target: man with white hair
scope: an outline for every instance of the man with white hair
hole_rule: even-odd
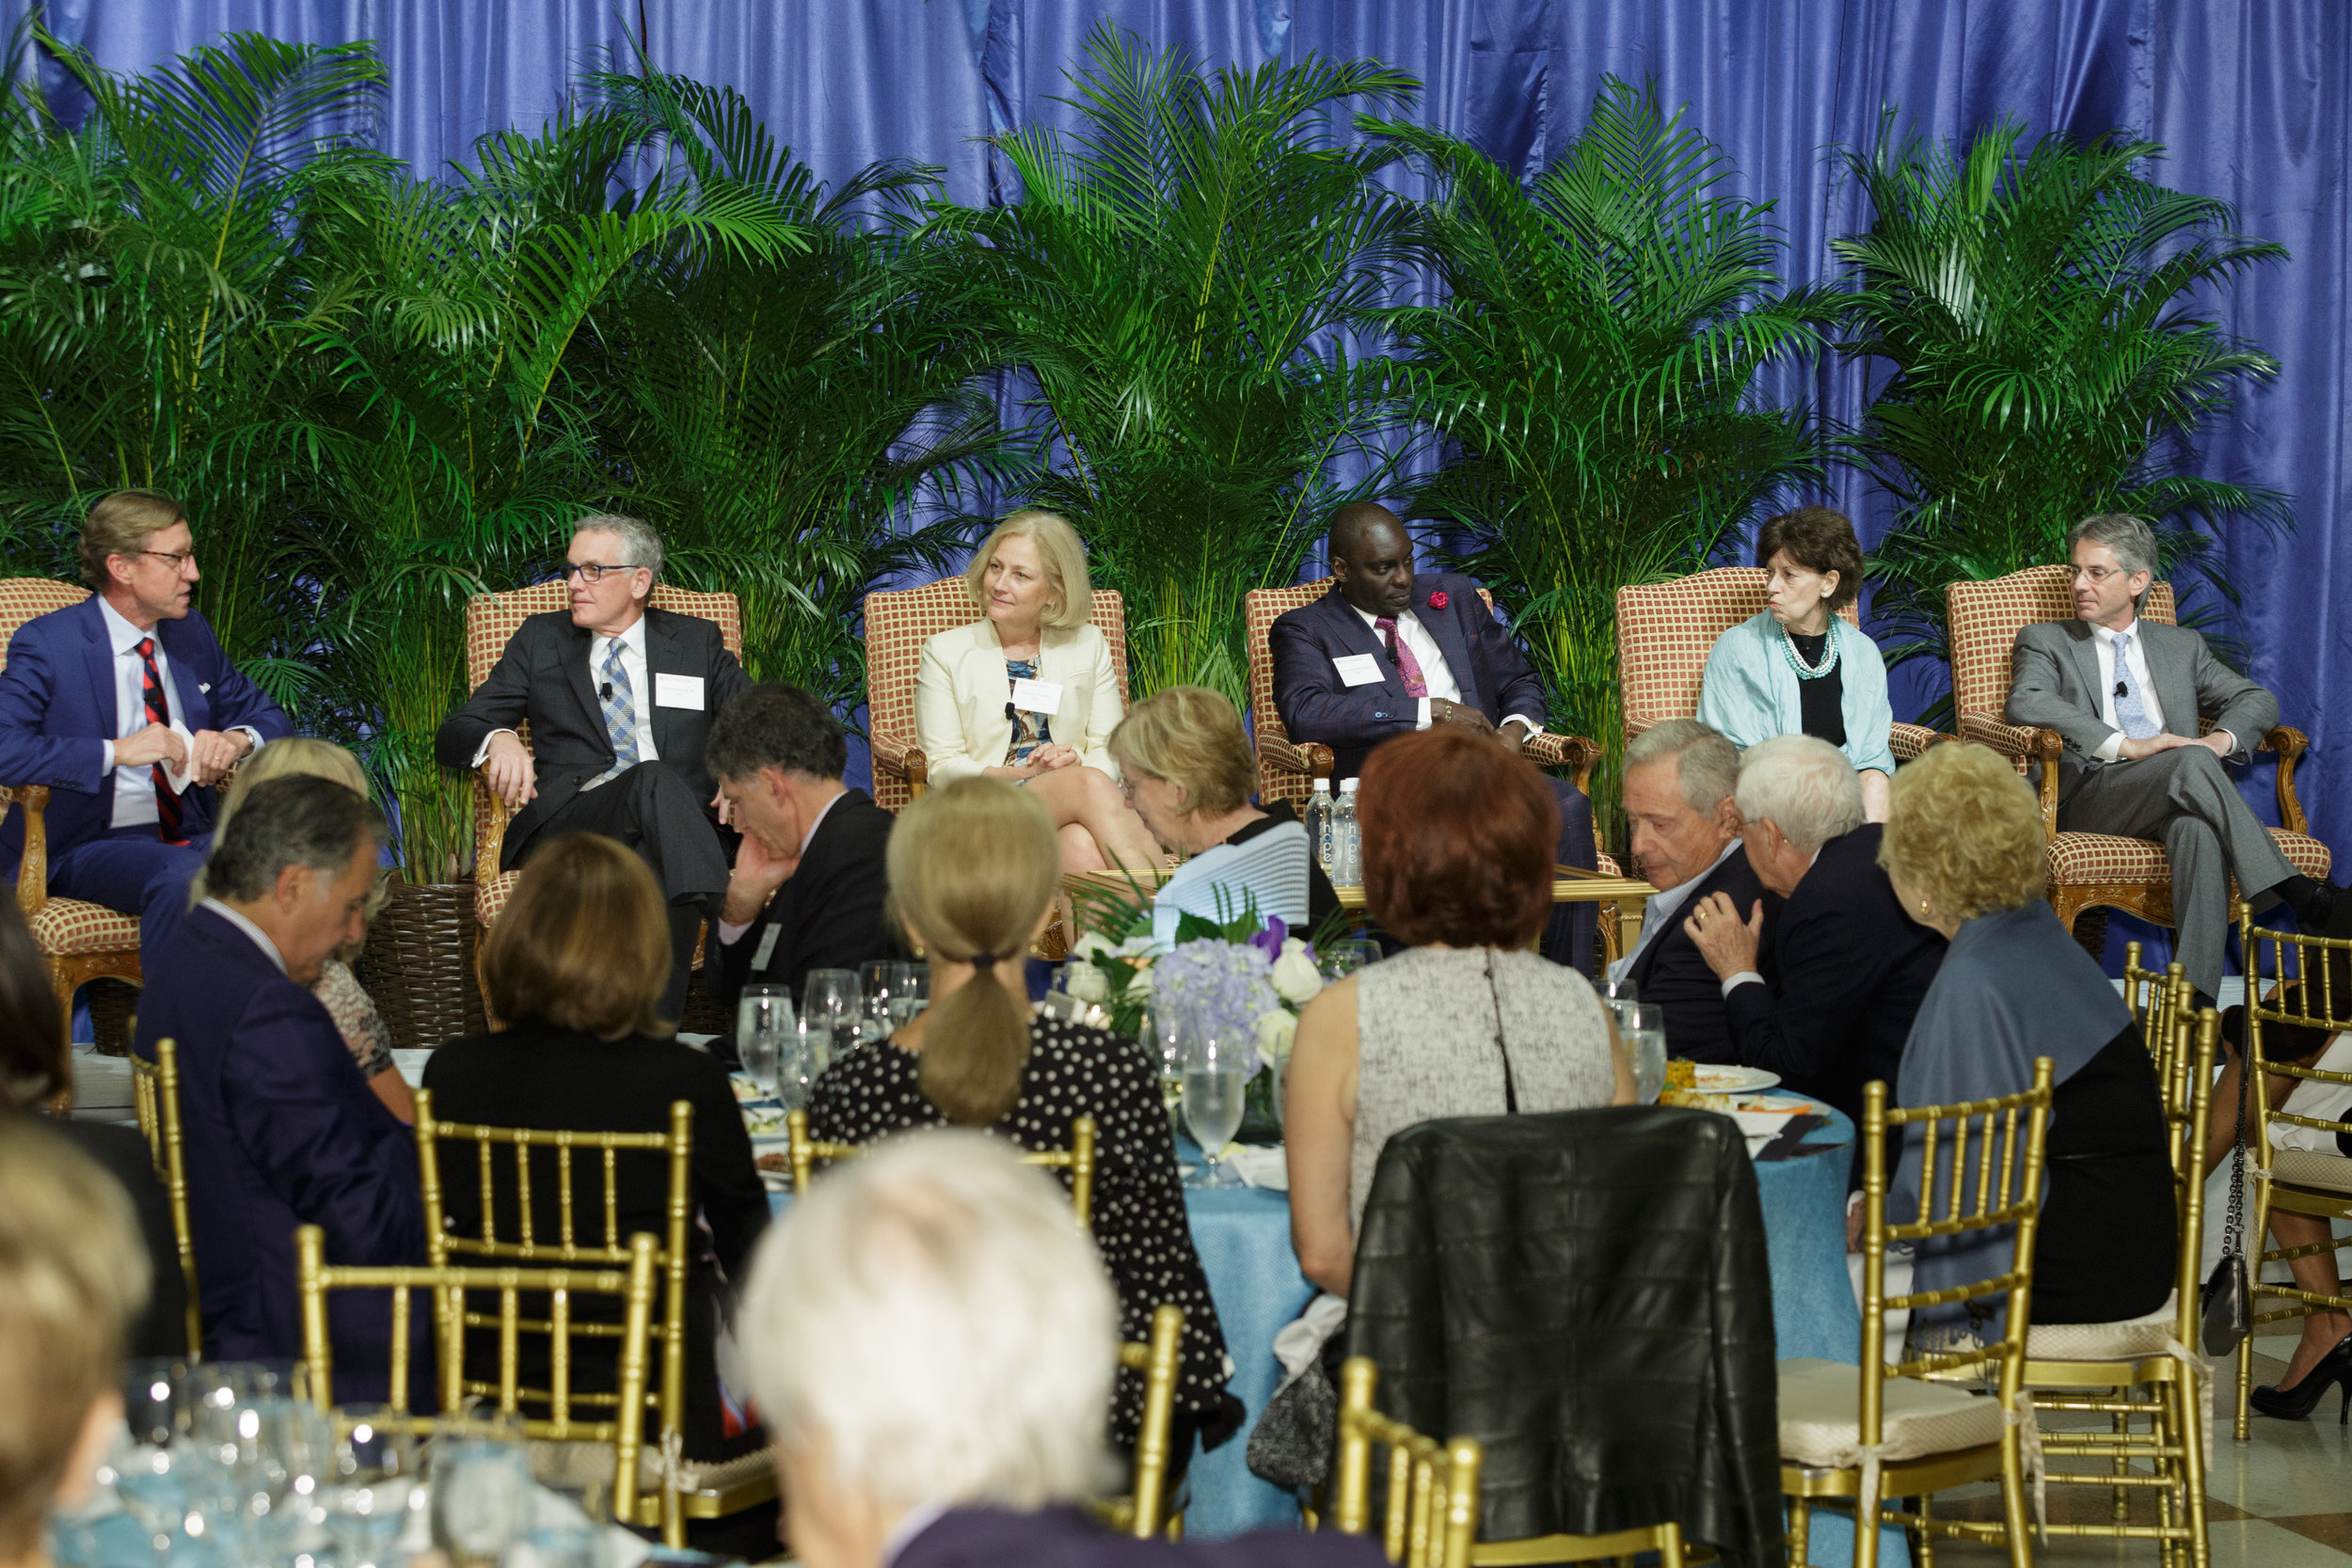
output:
[[[712,621],[650,607],[664,555],[659,535],[639,518],[594,514],[576,523],[564,567],[569,609],[526,618],[482,686],[438,729],[435,751],[443,767],[481,770],[487,784],[516,814],[507,830],[501,870],[517,868],[538,841],[569,832],[599,832],[635,848],[657,876],[668,905],[674,968],[659,1011],[673,1022],[682,1014],[699,927],[728,885],[729,864],[717,816],[717,787],[703,760],[712,720],[751,683]],[[532,740],[527,749],[516,732],[527,721]]]
[[[906,1135],[825,1176],[763,1239],[736,1323],[755,1397],[773,1436],[792,1555],[810,1568],[983,1568],[993,1565],[1168,1564],[1377,1568],[1384,1560],[1368,1538],[1267,1531],[1213,1543],[1142,1541],[1108,1533],[1080,1505],[1118,1484],[1104,1440],[1117,1366],[1119,1306],[1106,1272],[1058,1185],[984,1133],[941,1130]]]
[[[1915,1014],[1942,960],[1946,941],[1932,929],[1908,919],[1877,857],[1883,826],[1866,822],[1859,775],[1840,750],[1812,736],[1789,736],[1763,741],[1741,755],[1736,794],[1748,862],[1764,888],[1786,901],[1769,919],[1760,900],[1745,911],[1720,892],[1697,902],[1685,928],[1720,982],[1731,1040],[1739,1063],[1776,1072],[1792,1090],[1820,1098],[1858,1120],[1865,1085],[1876,1079],[1894,1085]]]

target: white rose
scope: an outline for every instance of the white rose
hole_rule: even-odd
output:
[[[1086,1003],[1099,1003],[1108,1000],[1110,993],[1109,976],[1104,971],[1088,962],[1073,961],[1066,966],[1063,990],[1070,995]]]
[[[1137,969],[1126,987],[1126,994],[1132,997],[1148,998],[1153,993],[1154,988],[1152,970],[1148,966]]]
[[[1079,960],[1090,960],[1101,955],[1117,955],[1120,949],[1100,933],[1089,931],[1081,935],[1072,950],[1071,957]]]
[[[1288,1058],[1294,1043],[1296,1027],[1296,1017],[1286,1010],[1278,1010],[1262,1015],[1257,1022],[1257,1044],[1261,1054],[1279,1069]]]
[[[1319,992],[1325,983],[1303,943],[1286,943],[1283,952],[1271,968],[1270,980],[1277,993],[1286,1002],[1295,1006],[1302,1005]]]

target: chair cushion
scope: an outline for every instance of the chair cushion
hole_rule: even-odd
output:
[[[1780,1453],[1783,1460],[1814,1468],[1846,1468],[1861,1464],[1858,1408],[1860,1370],[1852,1365],[1803,1357],[1777,1363]],[[2000,1402],[1956,1386],[1892,1377],[1885,1382],[1881,1460],[1897,1461],[1977,1448],[2000,1440],[2004,1424]]]
[[[2156,1310],[2134,1319],[2097,1323],[2037,1324],[2029,1327],[2026,1347],[2027,1361],[2085,1361],[2127,1360],[2162,1354],[2172,1341],[2177,1323],[2177,1291]]]
[[[485,878],[477,877],[476,915],[478,924],[485,927],[493,925],[506,904],[511,898],[521,875],[520,871],[505,871]]]
[[[56,956],[80,956],[122,951],[136,952],[139,945],[139,921],[91,903],[52,896],[29,921],[30,930],[42,952]]]
[[[2275,1149],[2270,1166],[2274,1180],[2333,1193],[2352,1195],[2352,1160],[2340,1155],[2303,1149]]]
[[[2053,886],[2079,886],[2100,884],[2145,885],[2169,882],[2169,865],[2161,845],[2153,841],[2092,833],[2060,832],[2047,848],[2048,863]],[[2315,838],[2273,828],[2269,830],[2281,853],[2296,870],[2314,880],[2326,880],[2332,862],[2329,849]]]

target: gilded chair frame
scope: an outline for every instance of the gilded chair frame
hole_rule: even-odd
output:
[[[1186,1316],[1180,1307],[1165,1303],[1154,1308],[1149,1340],[1121,1342],[1119,1349],[1120,1364],[1143,1375],[1144,1398],[1133,1465],[1133,1491],[1126,1497],[1109,1499],[1096,1510],[1114,1531],[1139,1539],[1152,1539],[1165,1530],[1172,1537],[1181,1533],[1182,1515],[1168,1512],[1167,1476],[1171,1461],[1173,1403],[1180,1374],[1182,1339]]]
[[[1478,1479],[1486,1452],[1476,1437],[1457,1437],[1444,1444],[1373,1409],[1373,1393],[1380,1380],[1380,1370],[1368,1355],[1352,1355],[1340,1367],[1340,1442],[1331,1503],[1331,1528],[1343,1535],[1368,1535],[1372,1529],[1372,1449],[1389,1449],[1388,1494],[1380,1523],[1380,1553],[1400,1568],[1470,1568],[1471,1545],[1478,1538]],[[1681,1535],[1677,1529],[1663,1568],[1682,1568]]]
[[[2340,1085],[2352,1084],[2352,1075],[2268,1058],[2262,1044],[2265,1025],[2291,1024],[2334,1034],[2352,1030],[2352,995],[2338,993],[2327,954],[2352,951],[2352,939],[2309,936],[2257,927],[2249,904],[2239,902],[2238,913],[2247,985],[2248,1102],[2250,1113],[2242,1135],[2249,1140],[2248,1270],[2256,1307],[2266,1296],[2287,1305],[2250,1316],[2253,1326],[2296,1320],[2320,1310],[2352,1311],[2352,1289],[2328,1295],[2261,1278],[2265,1265],[2352,1246],[2352,1238],[2337,1238],[2292,1249],[2269,1245],[2268,1220],[2275,1211],[2328,1220],[2352,1219],[2352,1161],[2342,1161],[2344,1190],[2332,1190],[2307,1179],[2313,1173],[2298,1161],[2282,1162],[2269,1141],[2273,1124],[2352,1134],[2352,1121],[2332,1121],[2277,1109],[2270,1102],[2271,1077]],[[2250,1340],[2238,1354],[2233,1433],[2240,1443],[2249,1439],[2249,1398],[2252,1385]],[[2303,981],[2303,1012],[2278,1006],[2278,991],[2265,999],[2257,983],[2266,947],[2270,972],[2280,982]],[[2320,992],[2320,1010],[2308,1010],[2312,989]],[[2285,965],[2290,950],[2296,958],[2292,974]],[[2337,1158],[2317,1154],[2314,1163]]]
[[[1093,1182],[1098,1165],[1098,1125],[1093,1117],[1082,1116],[1073,1119],[1070,1148],[1057,1150],[1016,1149],[1017,1158],[1025,1164],[1069,1171],[1073,1215],[1080,1228],[1090,1228]],[[865,1146],[817,1141],[808,1134],[808,1115],[803,1108],[787,1112],[787,1157],[795,1196],[807,1194],[816,1163],[846,1160],[865,1152]]]
[[[301,1226],[294,1232],[303,1356],[313,1398],[323,1410],[332,1411],[332,1353],[326,1305],[330,1291],[388,1290],[391,1292],[390,1408],[403,1415],[410,1412],[412,1292],[422,1289],[432,1304],[442,1409],[454,1411],[463,1403],[462,1331],[448,1305],[472,1291],[497,1291],[501,1309],[486,1321],[499,1330],[501,1378],[492,1388],[499,1411],[521,1417],[520,1401],[546,1404],[547,1418],[522,1417],[526,1436],[541,1441],[610,1443],[615,1449],[612,1503],[616,1520],[639,1516],[638,1480],[643,1447],[658,1250],[653,1236],[643,1231],[630,1237],[626,1269],[329,1265],[324,1259],[324,1232],[316,1226]],[[570,1337],[589,1327],[570,1319],[574,1297],[610,1295],[624,1303],[618,1394],[609,1398],[610,1416],[588,1421],[576,1417],[573,1406],[597,1398],[574,1395],[569,1387]],[[546,1333],[551,1338],[551,1389],[532,1391],[517,1386],[518,1342],[523,1332]],[[547,1292],[552,1316],[540,1322],[521,1318],[518,1299],[523,1291]],[[411,1431],[430,1433],[435,1418],[408,1415]]]
[[[685,1398],[685,1323],[691,1201],[692,1104],[684,1099],[671,1102],[668,1132],[597,1132],[443,1122],[434,1113],[430,1089],[416,1090],[418,1148],[430,1263],[445,1267],[453,1256],[544,1266],[626,1263],[630,1250],[617,1243],[617,1157],[627,1150],[668,1156],[665,1230],[655,1259],[663,1280],[659,1375],[645,1398],[658,1411],[662,1452],[683,1427]],[[667,1544],[683,1545],[685,1520],[720,1517],[774,1499],[772,1467],[729,1460],[724,1466],[673,1465],[677,1481],[643,1494],[634,1524],[662,1528]],[[482,1198],[482,1234],[466,1238],[446,1230],[439,1151],[444,1143],[472,1143]],[[576,1151],[596,1162],[602,1180],[602,1244],[580,1243],[574,1210]],[[532,1209],[532,1150],[555,1151],[560,1232],[552,1242],[536,1237]],[[494,1198],[499,1149],[511,1149],[520,1237],[509,1241],[496,1235]],[[495,1325],[491,1315],[461,1308],[461,1329]],[[612,1338],[617,1331],[610,1324],[580,1324],[573,1332],[586,1338]],[[460,1379],[461,1394],[493,1394],[489,1385]],[[607,1403],[615,1396],[584,1394],[581,1402]]]
[[[2031,1568],[2020,1414],[2032,1270],[2052,1092],[2053,1062],[2037,1057],[2032,1086],[2023,1093],[1977,1101],[1890,1109],[1884,1082],[1867,1085],[1861,1137],[1865,1166],[1861,1243],[1863,1288],[1857,1433],[1866,1457],[1884,1442],[1885,1387],[1889,1379],[1982,1379],[1994,1385],[2005,1423],[1996,1442],[1908,1458],[1819,1468],[1784,1459],[1781,1488],[1789,1500],[1789,1559],[1801,1568],[1807,1560],[1811,1509],[1817,1500],[1843,1500],[1854,1508],[1854,1568],[1876,1568],[1881,1526],[1899,1523],[1929,1543],[1934,1535],[2006,1543],[2014,1568]],[[2011,1263],[2005,1273],[1961,1287],[1889,1296],[1884,1273],[1889,1244],[1993,1230],[2011,1227]],[[2007,1295],[2003,1336],[1995,1340],[1912,1355],[1890,1364],[1885,1357],[1885,1313],[1986,1299]],[[1917,1219],[1895,1224],[1887,1215],[1886,1131],[1920,1126],[1923,1154]],[[2001,1482],[2004,1520],[1999,1524],[1936,1517],[1931,1512],[1933,1492],[1995,1478]],[[1888,1498],[1917,1498],[1916,1512],[1885,1509]],[[1947,1168],[1953,1179],[1938,1213],[1938,1180]],[[1949,1123],[1949,1165],[1942,1159]],[[1974,1177],[1974,1203],[1965,1196]]]
[[[154,1042],[155,1057],[151,1063],[135,1049],[128,1055],[137,1123],[148,1146],[154,1173],[166,1191],[172,1220],[177,1257],[183,1278],[188,1356],[191,1361],[201,1359],[202,1333],[198,1272],[194,1256],[188,1199],[176,1040],[167,1037]]]
[[[2176,1003],[2176,984],[2185,977],[2185,967],[2175,959],[2161,973],[2141,967],[2142,944],[2135,941],[2126,943],[2124,972],[2124,997],[2134,1023],[2140,1028],[2143,1040],[2161,1064],[2163,1043],[2169,1041]]]

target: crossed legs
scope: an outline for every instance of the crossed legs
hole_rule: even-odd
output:
[[[1033,777],[1024,787],[1044,806],[1057,827],[1062,848],[1062,870],[1075,872],[1119,868],[1140,871],[1159,864],[1161,857],[1156,844],[1139,816],[1127,806],[1117,784],[1101,770],[1080,764]]]

